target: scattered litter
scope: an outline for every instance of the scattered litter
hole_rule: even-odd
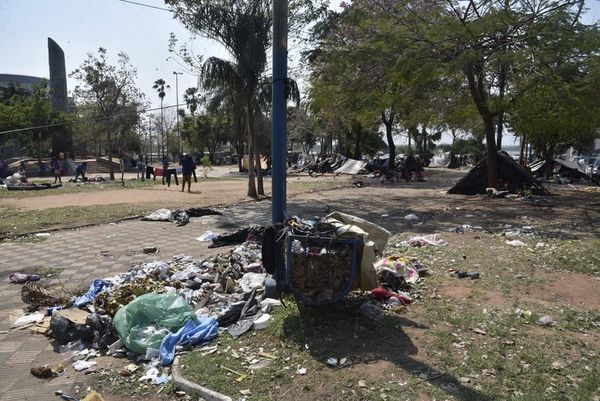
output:
[[[467,278],[467,277],[473,280],[481,278],[480,277],[480,273],[478,272],[471,272],[452,269],[450,271],[452,275],[456,276],[458,278]]]
[[[358,386],[361,388],[365,388],[367,387],[367,383],[364,380],[360,379],[358,381]]]
[[[331,366],[338,366],[338,362],[339,362],[337,358],[331,357],[326,360],[326,363]]]
[[[39,233],[33,234],[37,237],[50,237],[51,235],[51,234],[47,232],[42,232],[44,233]]]
[[[264,286],[264,282],[266,278],[266,273],[245,273],[242,277],[239,283],[244,293],[248,293],[255,289],[262,289]]]
[[[306,375],[307,373],[307,368],[301,367],[299,364],[296,371],[296,373],[299,375]]]
[[[220,235],[210,230],[205,232],[195,239],[198,241],[201,242],[206,242],[210,241],[219,236]]]
[[[536,245],[536,249],[541,249],[545,247],[545,243],[542,242],[538,242]]]
[[[196,208],[190,208],[186,209],[159,209],[141,219],[143,221],[168,221],[177,223],[178,226],[182,226],[189,223],[189,217],[200,217],[208,215],[222,215],[222,213],[210,209]]]
[[[13,323],[11,327],[18,328],[16,327],[21,327],[32,324],[39,323],[44,319],[45,315],[42,313],[37,312],[35,313],[21,316],[16,320]]]
[[[80,401],[104,401],[104,400],[100,394],[93,390],[85,397],[85,398]]]
[[[446,246],[448,242],[441,238],[440,234],[429,234],[431,235],[417,236],[413,237],[409,239],[396,244],[396,247],[415,247],[438,246]]]
[[[404,215],[404,219],[408,221],[413,222],[420,221],[420,219],[417,215],[413,214],[409,214],[405,216]]]
[[[14,272],[9,275],[9,278],[12,283],[19,284],[25,284],[25,283],[38,281],[40,280],[40,276],[36,274],[28,274],[22,273]]]
[[[523,247],[527,246],[526,244],[519,240],[512,240],[510,241],[506,241],[506,244],[516,247]]]
[[[93,366],[97,364],[97,362],[93,361],[79,360],[75,362],[74,362],[72,366],[77,371],[81,371],[86,370]]]
[[[538,321],[539,324],[546,326],[552,326],[556,324],[552,317],[545,315],[546,316],[542,316]]]
[[[264,313],[254,321],[253,326],[254,329],[259,330],[267,328],[270,325],[271,321],[271,315]]]
[[[473,328],[472,331],[478,334],[483,335],[487,335],[486,331],[482,330],[484,329],[477,328]]]
[[[154,246],[147,246],[149,247],[144,247],[142,251],[143,251],[144,254],[151,254],[156,253],[158,252],[158,248]]]
[[[527,318],[531,317],[532,313],[532,311],[530,310],[523,310],[519,308],[518,307],[515,311],[515,314],[520,317],[524,317]]]

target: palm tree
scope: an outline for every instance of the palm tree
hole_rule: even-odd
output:
[[[165,142],[166,144],[164,133],[164,122],[163,105],[163,101],[166,94],[165,89],[171,88],[170,87],[161,77],[154,82],[153,89],[156,89],[160,100],[161,114],[161,122],[160,128],[161,136],[162,158],[166,157],[165,156]],[[168,154],[168,149],[167,152]]]
[[[271,0],[224,0],[222,1],[199,1],[184,7],[174,2],[167,2],[175,7],[175,13],[190,30],[221,43],[229,53],[231,61],[212,57],[204,62],[201,69],[203,87],[207,90],[217,91],[224,88],[236,95],[234,110],[242,112],[247,130],[249,154],[249,176],[248,195],[252,197],[264,194],[260,164],[260,159],[257,154],[255,128],[255,113],[257,109],[256,101],[261,79],[265,71],[267,62],[267,50],[270,44],[271,12]],[[258,190],[255,184],[254,169],[255,164],[258,175]],[[235,124],[240,131],[243,124]]]

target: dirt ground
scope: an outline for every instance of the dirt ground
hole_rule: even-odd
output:
[[[325,176],[321,177],[293,176],[288,177],[288,213],[313,217],[334,209],[354,214],[383,226],[394,234],[387,249],[388,254],[416,257],[430,270],[431,275],[418,283],[414,304],[391,320],[391,325],[374,324],[350,313],[339,327],[326,320],[320,325],[298,316],[287,316],[280,329],[290,337],[300,328],[303,335],[290,341],[286,336],[254,344],[279,352],[286,365],[305,364],[309,369],[309,375],[296,377],[269,396],[247,399],[334,400],[518,400],[600,399],[597,377],[600,373],[597,352],[600,342],[600,193],[598,187],[547,184],[554,196],[533,204],[517,200],[446,194],[446,190],[466,171],[427,170],[427,183],[382,183],[377,179]],[[5,203],[27,209],[42,209],[75,205],[102,205],[122,203],[163,203],[172,207],[187,205],[203,206],[232,205],[245,201],[246,179],[228,177],[224,180],[205,180],[192,186],[196,193],[182,193],[175,187],[88,192],[16,199],[0,199],[0,204]],[[413,235],[439,233],[449,244],[443,247],[403,248],[395,245]],[[110,374],[104,380],[93,374],[81,383],[84,387],[100,379],[107,400],[127,400],[127,383],[111,384]],[[347,357],[351,362],[346,368],[332,369],[323,362],[328,356]],[[458,279],[450,274],[449,269],[476,271],[482,275],[480,280]],[[169,399],[174,395],[156,394],[154,388],[143,388],[136,398]],[[547,314],[557,322],[554,326],[539,326],[537,319]],[[259,340],[249,336],[240,339],[236,346]],[[514,238],[525,245],[517,248],[506,243]],[[411,222],[404,219],[407,214],[416,214],[419,221]],[[363,181],[364,187],[352,186],[358,180]],[[106,370],[116,369],[119,362]],[[477,327],[486,334],[474,332]]]

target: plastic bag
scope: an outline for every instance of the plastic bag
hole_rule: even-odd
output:
[[[166,328],[170,331],[175,331],[182,327],[186,320],[190,319],[197,323],[197,318],[192,309],[181,296],[173,294],[163,294],[149,293],[136,298],[128,304],[120,308],[115,315],[114,320],[115,327],[125,346],[130,350],[138,354],[145,354],[148,347],[158,349],[165,335],[164,330],[150,331],[148,327]]]

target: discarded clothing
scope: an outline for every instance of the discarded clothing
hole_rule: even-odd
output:
[[[17,284],[24,284],[30,282],[38,281],[40,280],[40,276],[35,274],[29,274],[14,272],[9,275],[9,277],[10,281]]]
[[[376,299],[381,300],[386,300],[390,298],[394,298],[398,300],[402,305],[407,305],[412,303],[412,299],[408,294],[404,293],[395,293],[387,290],[381,287],[379,287],[372,290],[371,293]]]
[[[221,247],[223,246],[240,244],[248,240],[257,240],[262,239],[263,234],[265,229],[263,226],[249,226],[236,231],[232,233],[225,233],[220,235],[212,240],[214,242],[208,247],[211,248]]]
[[[159,209],[141,219],[143,221],[169,221],[177,223],[178,226],[182,226],[188,223],[190,217],[200,217],[208,215],[223,215],[220,212],[205,208],[189,208],[187,209]]]
[[[92,283],[89,290],[85,294],[80,297],[74,302],[74,306],[78,308],[94,301],[98,294],[104,290],[105,288],[109,287],[111,283],[107,281],[99,279],[95,279]]]
[[[208,318],[200,318],[198,322],[189,319],[176,333],[170,333],[164,337],[160,346],[160,361],[162,365],[169,365],[174,361],[176,345],[192,345],[205,343],[215,338],[218,334],[218,321],[213,317]]]
[[[411,266],[411,262],[409,258],[395,257],[387,257],[382,259],[375,263],[375,270],[379,273],[385,270],[390,272],[398,277],[403,277],[406,282],[411,284],[416,283],[419,277],[418,271],[413,267]]]

